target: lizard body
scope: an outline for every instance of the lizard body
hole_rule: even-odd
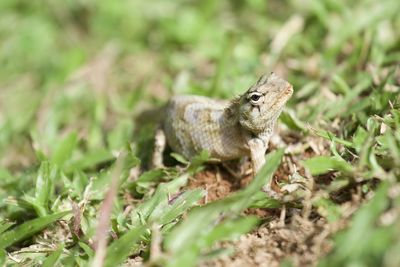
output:
[[[155,152],[153,156],[153,165],[162,167],[162,160],[161,155],[166,143],[175,151],[190,159],[203,150],[208,150],[212,158],[222,161],[235,159],[250,155],[254,174],[258,171],[265,162],[264,157],[274,125],[284,106],[293,93],[293,88],[289,83],[272,72],[271,74],[263,76],[241,96],[231,101],[217,100],[199,96],[175,96],[168,102],[162,127],[157,133]]]

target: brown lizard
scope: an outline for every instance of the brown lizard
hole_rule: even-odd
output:
[[[157,131],[155,147],[152,160],[154,167],[162,167],[162,153],[167,143],[176,152],[190,159],[203,150],[208,150],[211,158],[221,161],[236,159],[246,156],[250,156],[254,175],[258,172],[265,162],[265,155],[274,126],[284,106],[293,93],[292,85],[272,72],[271,74],[263,76],[241,96],[231,101],[217,100],[200,96],[174,96],[167,104],[162,127]]]

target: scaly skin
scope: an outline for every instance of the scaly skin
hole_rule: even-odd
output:
[[[217,100],[199,96],[174,96],[167,105],[165,117],[162,127],[157,133],[155,151],[152,164],[158,167],[162,166],[161,154],[166,142],[176,152],[190,159],[203,150],[208,150],[212,158],[221,161],[236,159],[245,156],[250,156],[254,173],[258,172],[265,162],[264,156],[267,149],[269,140],[275,123],[287,101],[293,93],[293,87],[286,81],[273,73],[262,76],[256,84],[252,86],[240,97],[230,101]]]

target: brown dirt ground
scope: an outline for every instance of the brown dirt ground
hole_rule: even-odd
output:
[[[317,259],[328,253],[331,247],[331,241],[326,238],[329,233],[329,226],[324,220],[320,218],[314,221],[302,218],[302,216],[294,215],[289,224],[282,224],[279,218],[275,218],[270,222],[263,225],[254,231],[245,235],[234,241],[221,242],[215,246],[218,248],[230,248],[234,247],[235,251],[233,255],[223,256],[215,260],[205,261],[199,265],[203,267],[216,266],[220,267],[225,266],[280,266],[281,262],[290,257],[294,266],[310,266],[315,265]]]

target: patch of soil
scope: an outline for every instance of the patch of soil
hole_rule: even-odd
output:
[[[207,191],[207,197],[200,203],[203,204],[224,198],[231,193],[244,188],[250,184],[253,178],[250,161],[248,160],[240,166],[228,166],[219,164],[209,165],[202,171],[198,173],[191,179],[186,187],[188,189],[201,188]],[[281,184],[289,183],[289,176],[296,172],[300,174],[301,176],[306,177],[305,170],[298,163],[300,159],[289,155],[284,157],[280,165],[272,178],[272,182],[271,187],[275,192],[280,193],[281,191]],[[241,171],[235,169],[235,167],[243,170]]]
[[[207,195],[201,202],[201,204],[205,204],[225,197],[230,194],[230,193],[239,189],[239,183],[240,181],[223,170],[221,170],[221,166],[217,165],[209,165],[205,170],[200,172],[195,175],[195,177],[190,179],[187,188],[190,189],[198,188],[202,188],[207,191]]]
[[[268,267],[280,266],[281,262],[290,257],[294,266],[314,266],[318,259],[327,254],[330,250],[332,245],[330,240],[326,238],[330,232],[329,226],[322,217],[313,222],[298,215],[294,215],[289,225],[285,225],[277,218],[248,234],[241,236],[237,241],[228,241],[217,244],[216,248],[234,248],[234,254],[222,256],[217,259],[202,262],[199,266],[203,267],[248,266],[270,266]]]

